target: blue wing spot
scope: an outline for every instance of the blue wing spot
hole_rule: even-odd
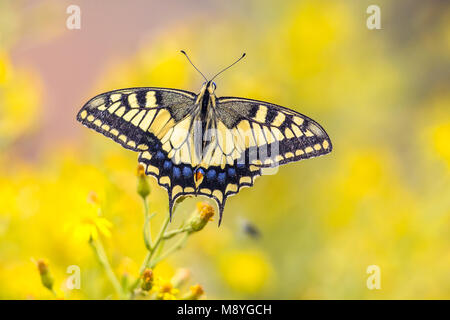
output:
[[[206,174],[208,180],[214,180],[216,178],[216,174],[217,175],[215,170],[214,169],[210,169],[209,171],[208,169],[207,176]]]
[[[192,169],[188,167],[184,167],[183,170],[183,176],[186,178],[192,177]]]
[[[169,161],[166,160],[163,165],[164,169],[169,170],[172,168],[172,163],[173,162]]]
[[[239,163],[237,165],[238,170],[239,169],[244,169],[245,168],[245,164]]]
[[[219,183],[224,184],[225,184],[226,177],[226,173],[224,172],[218,174],[218,179]]]
[[[236,170],[233,168],[229,168],[228,171],[228,175],[232,177],[235,177],[236,175]]]
[[[181,172],[180,168],[176,167],[173,167],[173,174],[174,178],[180,178],[181,174]]]
[[[156,154],[156,159],[161,160],[165,158],[164,154],[160,151],[159,150]]]

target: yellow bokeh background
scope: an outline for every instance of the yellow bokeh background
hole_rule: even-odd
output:
[[[76,112],[91,96],[113,89],[140,86],[173,87],[197,92],[203,81],[178,51],[182,48],[208,77],[245,51],[248,57],[216,79],[218,96],[238,96],[273,102],[306,114],[324,125],[335,147],[330,155],[281,167],[276,174],[259,178],[253,188],[245,189],[227,201],[222,227],[216,228],[217,218],[198,234],[192,235],[184,248],[159,265],[155,272],[168,279],[180,268],[189,268],[193,282],[202,284],[208,298],[233,299],[450,299],[450,105],[449,78],[450,44],[449,5],[439,1],[380,1],[382,30],[369,30],[366,25],[368,1],[226,1],[212,1],[207,5],[172,0],[165,4],[111,1],[112,11],[123,14],[132,5],[152,16],[163,16],[149,27],[140,27],[139,38],[126,22],[114,21],[114,29],[101,28],[102,7],[78,0],[82,14],[81,30],[66,29],[66,1],[43,1],[31,6],[22,1],[0,3],[0,299],[51,299],[55,297],[41,285],[34,261],[45,257],[52,272],[58,296],[68,299],[97,299],[114,298],[111,284],[97,263],[79,226],[95,217],[98,209],[86,200],[91,192],[97,194],[100,208],[107,222],[95,221],[112,234],[100,234],[115,274],[136,276],[146,253],[142,236],[142,204],[136,192],[136,155],[75,121]],[[68,74],[56,81],[47,81],[56,67],[32,59],[37,47],[46,59],[61,59],[57,49],[80,39],[87,39],[84,46],[66,51],[67,65],[79,54],[107,45],[112,47],[95,61],[80,57],[75,68],[88,75],[87,85]],[[167,211],[167,193],[151,178],[150,211],[156,213],[154,226],[162,222]],[[81,267],[81,289],[69,290],[64,284],[71,264]],[[369,290],[366,284],[369,265],[378,265],[381,272],[381,290]],[[194,210],[197,199],[188,199],[182,203],[172,225],[177,226]],[[79,96],[54,102],[59,91],[79,92]],[[262,235],[253,238],[242,225],[252,223]],[[116,36],[133,39],[122,45]]]

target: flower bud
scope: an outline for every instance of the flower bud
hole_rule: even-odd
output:
[[[197,205],[197,209],[193,214],[189,222],[189,224],[191,228],[191,232],[196,232],[201,230],[204,228],[208,221],[211,221],[214,214],[214,210],[212,206],[204,202],[198,202]]]
[[[88,203],[94,204],[95,205],[99,205],[100,203],[100,201],[96,192],[92,191],[90,191],[87,198]]]
[[[137,170],[137,175],[138,179],[137,190],[138,194],[144,199],[150,194],[150,186],[147,180],[146,174],[145,173],[145,169],[143,165],[139,163]]]
[[[198,284],[191,286],[189,292],[186,293],[183,297],[183,299],[188,300],[198,300],[204,293],[203,287]]]
[[[147,268],[148,269],[145,269],[141,277],[142,279],[141,289],[145,291],[150,291],[153,285],[153,281],[154,275],[153,277],[153,272],[151,269]]]
[[[44,287],[45,287],[51,291],[53,291],[53,285],[54,281],[48,267],[48,263],[43,259],[39,259],[36,263],[41,279],[41,281]]]

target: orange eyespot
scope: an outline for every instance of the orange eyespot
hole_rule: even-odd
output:
[[[198,171],[196,171],[194,175],[194,178],[195,182],[201,181],[202,180],[204,176],[203,176],[202,172]]]
[[[194,173],[194,181],[196,188],[198,188],[202,182],[204,177],[203,170],[199,168]]]

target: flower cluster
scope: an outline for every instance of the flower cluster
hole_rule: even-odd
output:
[[[196,232],[202,230],[210,220],[211,222],[214,215],[214,210],[212,206],[207,203],[203,202],[199,202],[198,204],[197,202],[197,210],[193,213],[191,218],[189,222],[189,225],[191,229],[191,232]]]
[[[181,269],[169,280],[159,277],[155,277],[152,270],[147,268],[143,272],[141,277],[142,279],[141,290],[136,293],[136,298],[148,298],[158,300],[175,300],[179,299],[188,300],[199,300],[204,294],[203,287],[198,284],[191,286],[186,290],[185,287],[190,275],[185,269]]]
[[[129,277],[126,273],[121,282],[112,268],[105,250],[102,238],[111,238],[112,223],[103,216],[102,204],[97,193],[90,191],[87,197],[88,210],[80,217],[68,225],[67,230],[77,239],[89,244],[100,265],[104,270],[116,292],[117,298],[172,300],[173,299],[199,299],[205,293],[200,285],[195,285],[185,292],[181,292],[180,289],[189,277],[189,273],[184,269],[180,270],[170,281],[154,274],[154,268],[169,255],[182,248],[188,236],[203,229],[214,214],[214,208],[206,203],[198,203],[196,209],[187,223],[183,223],[184,227],[168,231],[169,221],[169,214],[165,219],[156,238],[152,238],[150,222],[154,215],[149,215],[149,206],[148,197],[150,193],[150,186],[142,165],[137,167],[137,192],[143,201],[144,211],[144,224],[143,233],[145,246],[148,251],[138,275],[134,283],[128,283]],[[43,286],[53,292],[53,278],[49,272],[48,265],[44,260],[38,260],[37,264]],[[178,237],[178,239],[172,247],[162,251],[165,242]]]

